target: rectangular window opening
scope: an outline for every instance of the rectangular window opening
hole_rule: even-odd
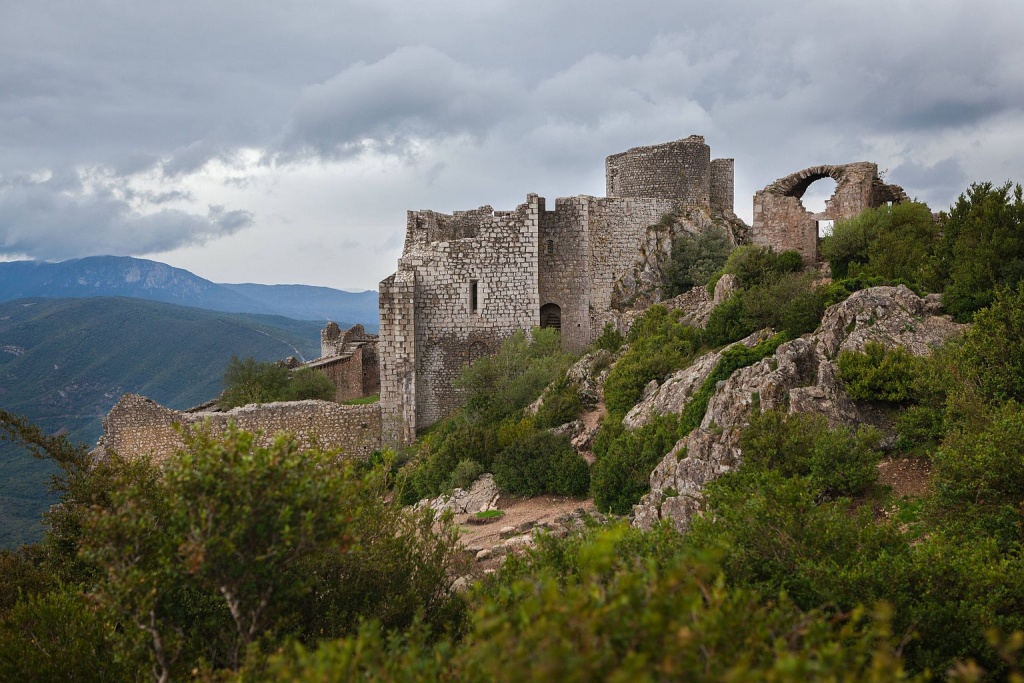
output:
[[[470,309],[472,313],[479,313],[478,280],[470,280]]]

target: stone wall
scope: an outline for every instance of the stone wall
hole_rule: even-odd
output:
[[[734,159],[729,158],[713,159],[710,166],[710,207],[713,212],[720,212],[733,213],[735,208],[734,197],[734,187],[735,165]]]
[[[680,206],[710,210],[710,182],[711,170],[710,147],[706,145],[702,136],[694,135],[684,139],[657,145],[632,148],[624,152],[606,157],[606,191],[608,197],[655,198],[672,199]]]
[[[377,352],[378,336],[366,333],[362,325],[356,325],[343,333],[335,322],[329,322],[321,333],[321,357],[301,366],[315,369],[327,376],[336,387],[334,401],[341,402],[367,397],[379,392],[380,386],[378,350]]]
[[[181,412],[167,408],[139,395],[125,394],[103,420],[104,432],[98,443],[99,452],[116,452],[126,457],[148,457],[158,461],[165,459],[184,446],[179,427],[189,429],[208,424],[215,433],[223,432],[231,421],[244,430],[262,433],[258,443],[268,445],[277,433],[284,431],[295,435],[302,446],[307,447],[314,442],[325,448],[339,448],[345,457],[366,458],[382,445],[381,411],[379,404],[343,406],[332,402],[308,400],[243,406],[226,412],[201,411],[197,412]]]
[[[397,444],[410,444],[415,438],[417,420],[416,409],[416,336],[416,273],[412,266],[400,264],[398,271],[381,282],[379,288],[380,332],[379,354],[380,364],[380,401],[383,436],[386,443]]]
[[[414,417],[416,428],[426,427],[452,412],[461,402],[461,393],[452,383],[464,366],[476,358],[496,351],[502,341],[517,330],[529,329],[539,323],[538,250],[539,196],[529,195],[526,202],[512,211],[495,212],[486,207],[449,216],[431,211],[409,213],[405,249],[399,264],[399,273],[409,273],[413,291],[412,322],[413,348],[393,348],[391,341],[381,348],[382,370],[382,398],[387,416]],[[404,339],[398,345],[407,344],[406,332],[390,318],[384,307],[396,302],[393,290],[396,283],[385,280],[381,285],[381,332],[384,339],[393,334]],[[414,415],[394,401],[414,401]],[[386,356],[396,350],[399,356],[384,369]]]
[[[874,208],[886,203],[897,203],[909,200],[903,189],[896,185],[886,185],[879,176],[877,165],[868,161],[841,165],[827,165],[808,168],[780,179],[754,194],[752,241],[770,246],[777,251],[794,249],[800,252],[806,264],[813,264],[818,262],[818,222],[824,220],[839,220],[851,218],[869,208]],[[835,192],[826,202],[826,211],[816,214],[807,211],[800,200],[811,184],[829,176],[837,182]]]

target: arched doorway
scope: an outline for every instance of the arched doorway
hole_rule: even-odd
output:
[[[548,328],[561,329],[561,309],[557,304],[549,303],[542,306],[540,310],[540,328]]]

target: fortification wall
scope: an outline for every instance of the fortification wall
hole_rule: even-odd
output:
[[[709,212],[711,205],[711,165],[710,148],[704,141],[703,136],[694,136],[664,144],[632,148],[624,152],[606,157],[606,191],[609,198],[650,198],[673,199],[679,207],[702,209]]]
[[[710,165],[710,207],[711,211],[733,213],[735,205],[734,200],[734,187],[735,165],[734,159],[729,158],[713,159]]]
[[[104,433],[99,442],[99,449],[104,452],[115,452],[130,458],[147,457],[160,462],[185,446],[177,425],[185,429],[192,429],[208,425],[214,433],[222,433],[231,421],[246,431],[261,432],[258,444],[269,445],[277,433],[284,431],[293,434],[304,448],[316,443],[325,448],[339,448],[346,457],[366,458],[382,445],[381,410],[378,404],[345,406],[326,401],[302,401],[243,406],[226,412],[202,412],[188,413],[172,410],[139,395],[126,393],[103,420]]]
[[[589,275],[589,263],[590,257],[588,219],[590,204],[588,197],[558,198],[552,211],[540,211],[538,280],[541,306],[555,303],[560,309],[560,325],[563,347],[574,352],[581,349],[591,342],[590,306],[591,282]],[[546,207],[542,198],[540,207]]]
[[[461,392],[452,384],[462,367],[479,357],[497,350],[501,342],[517,330],[528,329],[539,324],[538,260],[538,231],[540,204],[538,195],[529,195],[527,201],[512,211],[486,213],[486,208],[454,215],[465,229],[473,229],[475,237],[430,242],[434,225],[444,225],[448,218],[430,211],[429,220],[421,220],[420,212],[410,213],[406,250],[399,263],[399,271],[414,272],[415,349],[413,353],[415,426],[425,427],[448,415],[461,404]],[[396,388],[409,379],[408,368],[405,377],[382,373],[382,398],[409,400]],[[385,393],[384,382],[395,383]],[[465,227],[470,220],[477,222],[470,228]]]
[[[378,347],[380,362],[380,401],[383,438],[388,444],[408,444],[414,440],[417,421],[416,410],[416,380],[417,376],[416,331],[416,272],[410,264],[404,266],[400,263],[398,272],[382,281],[379,286],[380,342]]]

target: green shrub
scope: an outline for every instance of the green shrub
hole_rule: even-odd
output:
[[[755,470],[771,470],[787,477],[806,477],[810,485],[824,498],[858,495],[868,490],[877,480],[877,465],[881,457],[879,446],[881,439],[880,433],[873,428],[863,427],[855,430],[845,427],[829,428],[824,417],[816,414],[787,414],[779,410],[770,410],[754,414],[740,439],[745,467]]]
[[[467,459],[459,462],[453,471],[451,477],[451,482],[452,488],[459,488],[468,489],[484,472],[483,466],[475,460]]]
[[[803,259],[799,252],[795,250],[787,250],[778,254],[775,267],[777,272],[784,273],[800,272],[803,268]]]
[[[770,247],[759,245],[745,245],[737,248],[731,252],[723,268],[724,273],[732,274],[737,277],[742,288],[749,288],[762,284],[778,275],[778,256]]]
[[[674,311],[670,312],[662,306],[652,306],[634,324],[629,334],[630,348],[614,365],[604,385],[605,402],[610,414],[622,416],[634,406],[642,394],[645,386],[652,380],[662,381],[674,371],[686,366],[694,358],[701,347],[701,334],[699,330],[679,322],[680,312]]]
[[[814,273],[791,272],[777,274],[749,288],[740,291],[712,310],[704,332],[705,343],[710,346],[721,346],[741,339],[760,329],[769,328],[786,333],[789,338],[796,338],[817,328],[826,308],[827,291],[817,285]]]
[[[590,488],[590,467],[584,458],[574,449],[562,449],[552,456],[548,488],[549,492],[558,495],[577,497],[587,496]]]
[[[657,418],[650,423],[634,431],[624,430],[619,421],[615,427],[607,421],[594,445],[596,460],[591,470],[591,492],[597,510],[623,515],[628,514],[632,508],[649,489],[650,475],[656,465],[671,449],[679,439],[678,418],[674,414]]]
[[[894,403],[905,403],[914,399],[914,388],[923,369],[921,360],[902,347],[889,348],[878,342],[866,342],[863,352],[849,351],[842,351],[836,359],[840,377],[844,383],[847,394],[856,401],[880,401]]]
[[[485,424],[497,423],[529,405],[552,382],[562,377],[571,364],[572,356],[561,351],[561,340],[559,330],[534,328],[529,340],[524,332],[518,331],[503,342],[499,353],[481,358],[465,368],[454,384],[466,392],[465,415],[470,421]]]
[[[593,343],[594,348],[599,350],[602,349],[614,354],[618,352],[625,340],[622,335],[611,322],[607,322],[604,326],[602,332]]]
[[[696,234],[685,233],[679,236],[673,241],[670,261],[665,265],[663,285],[665,298],[669,298],[688,291],[695,286],[705,285],[723,266],[733,248],[727,232],[719,227],[711,227]]]
[[[494,461],[493,472],[495,482],[502,491],[529,496],[535,496],[545,493],[557,493],[565,495],[578,495],[580,478],[579,463],[586,469],[586,463],[573,449],[567,437],[542,430],[513,443],[498,454]]]
[[[858,277],[877,278],[888,284],[904,283],[916,287],[924,285],[931,279],[932,257],[939,235],[939,230],[927,205],[915,202],[904,202],[897,204],[869,209],[850,219],[836,221],[832,233],[821,240],[821,255],[829,261],[834,278]]]
[[[285,391],[285,398],[292,401],[314,399],[329,401],[334,399],[336,394],[336,388],[333,382],[324,374],[312,368],[299,368],[290,375]]]
[[[537,428],[543,429],[556,427],[575,420],[579,417],[583,410],[583,406],[577,390],[570,384],[564,380],[558,383],[544,395],[544,401],[537,413],[534,420]]]

